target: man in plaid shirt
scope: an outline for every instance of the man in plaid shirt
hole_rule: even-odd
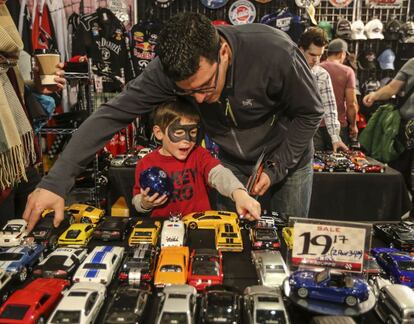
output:
[[[310,27],[302,34],[298,44],[300,49],[303,53],[316,79],[321,97],[323,106],[325,111],[323,119],[319,128],[314,137],[314,146],[316,151],[332,150],[336,152],[338,150],[348,150],[347,146],[342,142],[340,135],[340,124],[338,119],[338,115],[335,97],[331,80],[329,73],[319,65],[320,58],[324,51],[325,47],[328,43],[325,31],[318,27]]]

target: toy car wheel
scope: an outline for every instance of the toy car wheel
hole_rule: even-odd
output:
[[[347,296],[345,300],[345,304],[351,307],[355,306],[358,302],[358,299],[354,296]]]
[[[49,245],[49,250],[53,251],[57,248],[57,244],[58,238],[57,236],[53,236],[50,238]]]
[[[302,287],[298,289],[297,293],[300,298],[306,298],[308,295],[309,294],[308,289],[307,289],[303,287]]]
[[[24,282],[26,280],[27,276],[27,269],[28,268],[24,267],[20,270],[18,277],[21,282]]]
[[[4,303],[7,299],[9,296],[10,292],[7,291],[3,293],[0,300],[0,304]]]
[[[45,322],[44,318],[42,317],[40,317],[36,323],[37,324],[44,324]]]
[[[198,226],[196,222],[190,222],[189,224],[189,228],[195,230],[193,229],[197,229]]]

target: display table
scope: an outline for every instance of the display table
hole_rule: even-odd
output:
[[[351,172],[347,173],[322,173],[316,172],[314,176],[313,189],[309,217],[325,219],[355,221],[376,221],[399,220],[401,216],[411,209],[411,205],[403,177],[399,172],[387,166],[385,173],[365,174]],[[109,204],[114,203],[119,196],[124,196],[130,209],[132,217],[138,215],[131,204],[134,181],[134,168],[109,168]]]

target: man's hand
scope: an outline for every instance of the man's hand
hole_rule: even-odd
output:
[[[236,206],[237,213],[242,217],[250,221],[252,221],[260,219],[261,212],[261,208],[260,203],[251,197],[245,190],[241,189],[237,189],[233,191],[232,196]]]
[[[164,194],[165,195],[160,196],[158,195],[160,194],[156,193],[151,196],[148,195],[150,188],[146,188],[144,191],[141,187],[141,193],[142,197],[141,202],[141,207],[146,210],[150,210],[157,206],[163,205],[163,204],[167,202],[168,198],[168,196]]]
[[[53,223],[55,227],[58,227],[64,217],[64,199],[58,195],[50,191],[45,189],[37,188],[29,195],[27,201],[25,210],[23,214],[23,219],[27,221],[28,225],[27,230],[28,232],[32,231],[32,230],[40,218],[43,210],[49,208],[55,211],[54,221]]]
[[[340,141],[332,143],[333,148],[333,152],[337,152],[339,150],[346,151],[350,150],[349,149],[342,141],[341,139]]]
[[[349,135],[350,139],[357,139],[358,135],[358,129],[356,125],[349,125],[348,128]]]
[[[271,182],[270,177],[264,172],[262,172],[259,178],[259,180],[253,188],[252,193],[253,196],[257,195],[261,196],[264,195],[270,186]]]
[[[366,107],[371,107],[376,100],[377,100],[376,95],[376,93],[374,92],[372,92],[370,93],[363,98],[363,102]]]
[[[54,80],[57,83],[54,85],[41,85],[40,78],[37,67],[34,68],[34,75],[35,87],[38,92],[44,94],[51,94],[55,92],[61,91],[64,87],[66,83],[66,79],[64,77],[64,71],[63,69],[64,65],[63,63],[59,63],[56,67],[55,77]]]

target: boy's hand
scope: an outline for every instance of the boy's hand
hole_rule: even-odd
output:
[[[167,202],[168,198],[167,194],[166,196],[165,194],[159,197],[159,193],[156,193],[151,196],[148,195],[150,188],[146,188],[144,191],[141,187],[141,193],[142,197],[141,202],[141,206],[143,209],[150,210],[157,206],[158,206],[162,205]]]
[[[237,212],[240,216],[250,221],[252,221],[260,219],[261,212],[261,208],[260,203],[251,197],[245,190],[241,189],[236,189],[232,194],[233,199],[235,203]]]

